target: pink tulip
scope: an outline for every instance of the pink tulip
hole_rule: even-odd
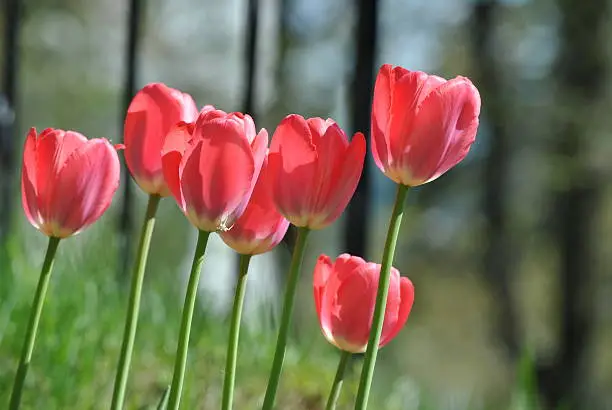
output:
[[[326,254],[319,257],[314,270],[314,299],[318,317],[323,334],[328,341],[342,350],[353,353],[361,353],[366,351],[372,323],[381,265],[365,261],[358,257],[342,254],[333,262]],[[414,300],[414,287],[409,279],[400,275],[397,269],[391,267],[390,283],[382,334],[379,346],[384,346],[397,335],[408,319]]]
[[[264,129],[257,133],[252,117],[239,113],[226,113],[208,106],[203,109],[194,125],[180,123],[167,134],[162,153],[162,164],[164,176],[171,191],[179,206],[191,223],[201,230],[210,232],[228,230],[243,213],[251,196],[265,158],[268,141],[268,132]]]
[[[279,211],[293,224],[299,227],[307,227],[311,229],[322,229],[336,220],[345,209],[354,193],[361,175],[366,149],[364,136],[357,132],[350,143],[342,129],[332,119],[311,118],[307,120],[295,113],[284,118],[275,131],[270,148],[269,161],[271,188],[273,199]]]
[[[160,152],[167,133],[179,122],[194,122],[198,115],[198,111],[194,101],[190,95],[169,87],[161,83],[153,83],[147,85],[138,92],[130,104],[125,121],[124,129],[125,159],[130,172],[141,189],[149,194],[156,194],[162,196],[169,196],[170,192],[163,177]]]
[[[272,200],[268,187],[270,174],[267,170],[267,162],[264,162],[261,172],[245,211],[229,231],[220,232],[220,236],[225,243],[240,254],[253,255],[264,253],[269,251],[279,244],[283,238],[289,226],[289,222],[278,212]]]
[[[466,156],[475,138],[479,122],[479,116],[481,103],[478,91],[468,78],[462,77],[448,80],[421,72],[412,72],[400,67],[382,65],[376,80],[373,99],[371,130],[372,152],[377,165],[385,175],[397,183],[409,186],[417,186],[435,180],[457,164]]]
[[[118,156],[113,146],[105,139],[88,139],[77,132],[54,129],[45,129],[39,136],[33,127],[27,135],[23,156],[22,179],[22,199],[24,211],[31,224],[46,235],[52,237],[65,238],[77,233],[100,218],[110,205],[114,194],[119,185],[120,168]]]

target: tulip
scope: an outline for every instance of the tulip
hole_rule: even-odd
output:
[[[475,139],[479,121],[479,115],[481,103],[478,91],[468,78],[458,77],[448,81],[440,77],[385,64],[380,69],[375,84],[372,109],[371,128],[372,153],[376,164],[385,175],[396,183],[408,186],[417,186],[435,180],[464,159]]]
[[[267,162],[265,162],[245,211],[229,231],[220,232],[221,239],[229,246],[237,252],[244,255],[255,255],[268,252],[281,242],[289,226],[289,221],[278,212],[272,200],[268,187],[270,180],[270,174],[267,169]]]
[[[340,349],[352,353],[363,353],[366,349],[371,327],[381,265],[365,261],[358,257],[342,253],[334,262],[326,255],[319,256],[314,271],[314,300],[319,321],[323,334],[328,341]],[[392,268],[382,336],[378,347],[384,346],[396,336],[408,319],[414,300],[414,288],[408,277],[401,277],[398,269]]]
[[[269,154],[270,172],[274,175],[271,179],[272,196],[280,212],[294,225],[311,229],[322,229],[336,220],[345,209],[354,193],[362,172],[366,148],[364,135],[357,132],[350,143],[342,129],[332,119],[311,118],[307,120],[295,113],[284,118],[274,133]]]
[[[265,158],[268,140],[268,134],[264,128],[257,134],[252,117],[239,113],[226,113],[208,106],[203,109],[194,125],[180,123],[168,133],[162,152],[163,172],[169,187],[180,208],[191,223],[201,230],[210,232],[229,230],[244,211],[255,185]]]
[[[289,270],[277,342],[271,371],[262,409],[271,410],[273,407],[283,365],[298,279],[308,235],[311,229],[323,229],[336,220],[345,209],[354,193],[362,172],[366,148],[365,139],[362,133],[356,133],[350,143],[342,129],[331,119],[312,118],[307,119],[293,113],[283,119],[274,133],[268,158],[270,178],[269,188],[274,202],[280,213],[299,229]]]
[[[194,122],[198,115],[198,111],[194,101],[190,95],[169,87],[162,83],[151,83],[142,88],[130,102],[124,126],[125,159],[130,172],[141,189],[150,195],[169,196],[170,192],[164,180],[163,176],[160,152],[167,133],[179,122]]]
[[[268,132],[264,129],[257,133],[252,117],[239,113],[227,113],[206,105],[199,115],[195,124],[179,123],[167,134],[162,151],[162,169],[169,188],[179,207],[193,225],[199,229],[199,233],[184,304],[173,377],[168,400],[168,410],[178,410],[186,365],[188,343],[201,269],[208,239],[210,232],[229,230],[245,211],[265,160],[268,141]],[[241,272],[248,270],[248,258],[244,258],[245,264],[241,264]]]
[[[118,187],[120,169],[118,156],[114,147],[105,139],[88,139],[77,132],[54,129],[46,129],[39,136],[33,127],[27,135],[23,157],[22,184],[22,201],[26,216],[33,226],[49,237],[65,238],[77,233],[100,218],[110,205],[114,194]]]
[[[57,249],[61,239],[74,235],[97,220],[106,211],[119,184],[119,160],[115,148],[105,139],[88,139],[77,132],[54,129],[45,129],[39,136],[33,127],[27,135],[23,154],[22,177],[22,201],[25,214],[32,225],[49,237],[49,241],[34,297],[18,366],[16,373],[10,398],[9,410],[19,410],[25,380],[30,366],[37,333]]]

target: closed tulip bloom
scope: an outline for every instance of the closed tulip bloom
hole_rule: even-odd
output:
[[[464,159],[475,139],[478,127],[481,102],[478,90],[466,77],[457,77],[448,81],[440,77],[389,65],[383,65],[378,73],[374,91],[371,122],[372,154],[377,165],[385,175],[397,183],[409,186],[417,186],[435,180]]]
[[[193,99],[190,95],[169,87],[161,83],[153,83],[147,85],[139,91],[130,103],[124,125],[125,160],[132,176],[141,189],[147,193],[163,196],[169,196],[170,192],[164,180],[160,154],[166,134],[179,122],[194,122],[198,115],[198,110]]]
[[[290,224],[276,209],[268,188],[270,174],[267,170],[267,162],[264,162],[261,172],[247,206],[243,214],[235,223],[230,230],[219,233],[224,242],[238,253],[246,255],[254,255],[268,252],[281,242]]]
[[[163,172],[168,185],[180,208],[192,224],[201,230],[210,232],[228,230],[243,213],[252,193],[266,155],[268,135],[264,128],[257,134],[254,122],[250,116],[240,113],[226,113],[208,106],[203,109],[194,125],[181,123],[168,133],[162,152]]]
[[[353,353],[361,353],[366,351],[374,310],[381,265],[365,261],[359,257],[343,254],[334,261],[324,254],[319,257],[314,270],[314,300],[322,332],[327,340],[342,350]],[[407,321],[414,301],[414,287],[409,279],[400,275],[397,269],[391,268],[390,282],[382,335],[379,346],[382,347],[395,337]]]
[[[269,156],[270,182],[273,199],[279,211],[294,225],[311,229],[322,229],[336,220],[347,206],[355,191],[362,172],[366,148],[364,135],[356,132],[350,143],[342,129],[331,119],[311,118],[307,120],[295,113],[284,118],[277,128],[272,139]]]
[[[22,200],[25,213],[31,224],[46,235],[52,237],[65,238],[75,234],[96,221],[110,206],[113,196],[119,185],[120,167],[116,149],[105,139],[88,139],[77,132],[54,129],[45,129],[39,136],[33,127],[27,135],[23,156],[22,179]]]

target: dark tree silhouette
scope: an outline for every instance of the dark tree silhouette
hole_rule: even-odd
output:
[[[559,31],[560,49],[554,69],[559,93],[557,100],[563,103],[555,110],[555,144],[554,149],[557,165],[555,171],[563,177],[563,184],[553,192],[553,222],[559,255],[560,301],[560,321],[558,339],[558,349],[552,361],[540,366],[538,373],[541,392],[548,408],[557,408],[562,403],[566,409],[582,409],[582,389],[585,385],[582,366],[593,336],[593,310],[592,283],[594,276],[594,253],[595,247],[594,230],[602,189],[602,182],[585,161],[586,149],[592,136],[589,132],[590,117],[594,107],[602,101],[608,77],[607,48],[603,30],[608,22],[609,3],[605,0],[557,0],[561,16]]]
[[[2,87],[2,94],[0,98],[0,248],[4,249],[11,223],[12,207],[14,203],[14,184],[17,154],[15,141],[18,130],[16,118],[18,69],[19,65],[19,40],[22,5],[21,0],[5,0],[4,9],[4,53]]]
[[[367,135],[369,134],[372,93],[373,89],[377,38],[378,0],[357,0],[357,11],[358,19],[356,31],[356,59],[353,80],[351,86],[351,125],[353,132],[360,131]],[[367,223],[370,205],[370,183],[368,158],[366,157],[361,178],[353,198],[347,210],[347,216],[344,234],[344,247],[346,252],[363,257],[367,257]]]
[[[508,178],[510,161],[512,154],[509,139],[508,103],[499,65],[494,53],[496,15],[500,7],[499,2],[492,0],[477,1],[473,8],[471,29],[474,58],[474,80],[481,94],[483,102],[483,113],[490,128],[490,134],[488,143],[489,151],[482,168],[482,180],[483,186],[481,207],[485,219],[484,236],[484,248],[482,266],[483,274],[494,294],[497,308],[496,334],[505,346],[511,359],[516,359],[519,353],[519,342],[516,319],[510,286],[513,267],[514,253],[508,229]]]

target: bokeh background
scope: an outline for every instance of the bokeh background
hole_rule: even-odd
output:
[[[374,74],[383,62],[449,77],[470,76],[481,92],[483,107],[478,139],[464,162],[438,180],[410,192],[395,265],[416,284],[416,301],[406,329],[380,352],[370,409],[437,409],[612,409],[612,289],[610,239],[612,232],[612,194],[608,182],[612,172],[611,30],[608,0],[354,0],[130,0],[2,0],[3,55],[0,126],[0,404],[7,402],[46,242],[22,215],[19,191],[20,153],[28,127],[75,129],[90,137],[105,137],[120,143],[125,109],[132,94],[145,83],[159,80],[193,95],[199,106],[213,104],[224,110],[250,112],[258,125],[272,131],[286,113],[334,118],[348,133],[369,131],[369,107]],[[23,409],[100,409],[108,406],[123,329],[132,252],[146,199],[127,175],[112,207],[95,226],[61,244],[24,396]],[[312,267],[321,251],[334,256],[346,250],[379,262],[395,189],[369,160],[362,183],[346,215],[329,229],[314,233],[308,249],[278,405],[278,409],[322,409],[340,355],[321,337],[311,297]],[[141,318],[128,391],[128,409],[153,409],[170,379],[186,277],[195,244],[195,233],[170,198],[162,201],[144,288]],[[219,408],[230,307],[237,266],[237,258],[216,238],[209,247],[192,337],[184,409]],[[290,240],[268,255],[255,258],[251,270],[238,367],[236,409],[255,409],[263,398],[274,345],[285,270],[290,254]],[[351,408],[362,359],[355,356],[340,408]]]

